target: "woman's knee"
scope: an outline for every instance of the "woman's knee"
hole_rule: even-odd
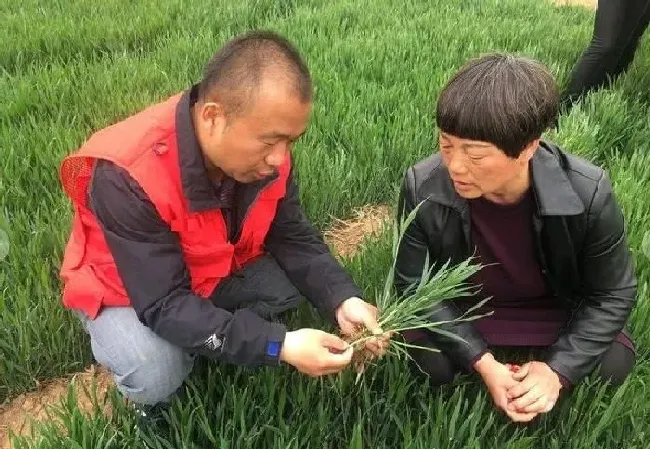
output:
[[[412,360],[411,366],[413,370],[427,376],[432,385],[442,385],[451,383],[454,379],[461,371],[459,367],[453,362],[442,352],[434,352],[422,349],[411,349],[410,353]]]
[[[600,378],[605,382],[609,382],[613,386],[620,386],[626,379],[634,367],[636,360],[636,356],[633,350],[622,344],[615,341],[605,353],[601,360],[599,371]]]

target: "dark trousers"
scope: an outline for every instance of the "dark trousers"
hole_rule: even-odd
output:
[[[633,59],[640,40],[650,21],[650,0],[599,0],[595,20],[592,40],[574,69],[567,87],[562,96],[563,107],[567,108],[582,96],[592,90],[600,88],[626,71]]]
[[[434,352],[421,349],[411,349],[410,354],[413,359],[412,364],[413,371],[426,374],[433,385],[440,385],[451,383],[457,374],[468,374],[467,370],[453,362],[448,356],[441,352]],[[598,370],[598,374],[603,381],[609,381],[614,387],[622,384],[634,367],[636,357],[634,351],[618,341],[614,341],[601,359]],[[426,339],[413,342],[419,346],[436,347],[431,341]],[[543,348],[535,348],[531,351],[537,353],[543,353]],[[498,360],[503,363],[514,361],[508,360]]]
[[[292,283],[273,257],[269,255],[265,255],[248,264],[240,271],[221,281],[210,296],[214,305],[232,312],[237,309],[244,308],[249,309],[265,319],[272,319],[289,310],[298,307],[304,298]]]

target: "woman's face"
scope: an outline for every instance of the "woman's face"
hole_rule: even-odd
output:
[[[472,199],[482,197],[507,196],[515,187],[520,185],[524,179],[528,177],[528,164],[538,145],[537,140],[528,145],[517,158],[510,157],[493,144],[487,142],[460,138],[441,131],[439,144],[441,153],[457,193],[465,199]]]

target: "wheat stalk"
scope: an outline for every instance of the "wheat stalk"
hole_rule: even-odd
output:
[[[393,227],[392,259],[393,263],[386,278],[382,291],[377,293],[376,300],[378,311],[378,322],[383,331],[400,336],[404,331],[424,329],[464,341],[461,337],[440,328],[441,325],[452,322],[471,321],[492,314],[470,315],[481,307],[491,298],[486,298],[469,309],[458,318],[452,321],[432,322],[429,315],[439,302],[475,295],[479,289],[468,282],[469,278],[483,268],[482,264],[474,263],[473,256],[453,266],[448,261],[439,268],[431,265],[427,255],[420,279],[405,290],[403,294],[398,296],[394,288],[394,281],[398,249],[408,228],[415,218],[422,202],[403,219]],[[348,337],[347,341],[354,347],[353,365],[359,375],[364,371],[373,356],[362,346],[366,341],[375,337],[366,328]],[[422,349],[437,352],[436,348],[415,345],[391,337],[388,354],[410,357],[407,349]]]

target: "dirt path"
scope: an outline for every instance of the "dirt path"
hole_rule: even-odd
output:
[[[87,371],[64,377],[50,380],[42,384],[38,390],[17,396],[5,405],[0,405],[0,449],[10,449],[9,430],[18,435],[28,435],[31,429],[30,420],[40,421],[48,419],[47,406],[58,404],[67,393],[68,386],[74,377],[76,387],[77,401],[81,409],[85,412],[90,412],[92,408],[92,400],[83,392],[92,390],[93,380],[97,381],[97,400],[102,401],[107,391],[113,384],[112,378],[107,371],[100,367],[91,366]],[[324,233],[326,241],[332,248],[334,253],[342,257],[352,256],[361,246],[366,239],[378,233],[383,225],[390,217],[390,209],[385,206],[366,206],[355,211],[354,218],[347,220],[338,220],[332,229]]]
[[[18,435],[28,435],[31,429],[30,420],[40,421],[48,419],[47,406],[57,404],[67,393],[68,386],[74,377],[78,403],[83,412],[90,412],[92,408],[92,401],[84,392],[84,388],[87,392],[92,392],[93,378],[97,383],[97,394],[100,402],[112,384],[112,380],[106,371],[92,365],[87,371],[64,377],[49,380],[43,383],[38,390],[17,396],[6,405],[0,407],[0,449],[10,449],[9,430]]]
[[[555,4],[559,6],[570,5],[576,5],[583,6],[590,9],[596,9],[597,5],[597,0],[550,0]]]

